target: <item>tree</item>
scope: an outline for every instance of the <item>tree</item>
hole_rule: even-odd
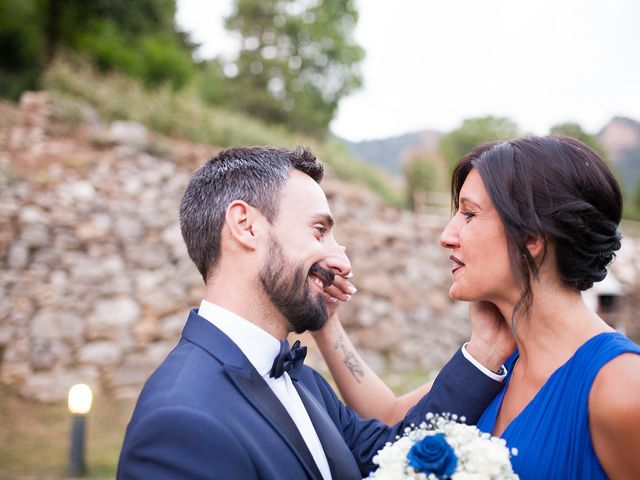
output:
[[[482,143],[492,141],[512,139],[519,136],[519,130],[516,123],[508,118],[503,117],[485,116],[487,117],[473,118],[464,120],[461,126],[442,137],[440,145],[441,151],[447,160],[451,172],[452,172],[458,160],[476,146]]]
[[[436,162],[432,155],[425,153],[420,153],[411,157],[404,167],[405,180],[409,205],[412,210],[416,211],[427,202],[427,194],[435,189],[437,183],[438,177]]]
[[[581,141],[590,147],[599,154],[602,158],[606,159],[607,157],[606,152],[595,135],[590,134],[584,131],[578,123],[570,122],[563,123],[554,125],[550,130],[550,134],[555,135],[561,135],[573,137]]]
[[[45,52],[44,47],[45,41],[44,20],[35,0],[14,1],[10,0],[0,0],[0,96],[17,99],[22,91],[26,89],[34,89],[37,85],[38,79],[41,74],[45,61]]]
[[[150,85],[168,82],[177,88],[185,84],[195,70],[195,65],[191,57],[195,45],[191,44],[184,33],[177,30],[175,20],[176,0],[76,0],[0,0],[0,95],[15,98],[25,89],[37,87],[39,76],[61,48],[85,53],[102,69],[118,69],[140,78]]]
[[[230,104],[267,121],[284,124],[292,129],[323,137],[342,97],[361,86],[360,62],[364,56],[364,50],[354,42],[352,35],[358,16],[353,0],[236,0],[233,12],[226,20],[226,28],[239,34],[242,39],[242,45],[237,57],[230,65],[236,71],[230,87]]]

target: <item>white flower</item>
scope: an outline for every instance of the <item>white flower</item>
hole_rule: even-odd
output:
[[[478,473],[460,472],[458,473],[454,473],[452,480],[488,480],[491,478],[487,475]]]
[[[410,466],[407,456],[413,445],[428,436],[439,433],[443,434],[447,443],[451,446],[458,460],[455,470],[451,477],[452,480],[515,480],[519,478],[513,471],[510,461],[510,453],[517,454],[517,449],[508,450],[505,441],[481,432],[475,427],[455,422],[456,416],[449,414],[438,415],[426,414],[426,422],[421,423],[419,427],[405,429],[404,435],[393,443],[389,443],[377,453],[373,460],[379,467],[369,478],[379,480],[424,480],[435,478],[436,475],[417,472]]]

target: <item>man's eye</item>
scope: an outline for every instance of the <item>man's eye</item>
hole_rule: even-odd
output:
[[[319,233],[320,237],[323,237],[326,232],[327,228],[321,225],[316,225],[318,226],[315,226],[316,231]]]

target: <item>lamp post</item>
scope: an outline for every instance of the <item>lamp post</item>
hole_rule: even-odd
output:
[[[76,384],[69,390],[68,399],[68,408],[72,415],[70,444],[69,473],[70,477],[81,477],[86,474],[85,451],[85,445],[86,415],[90,410],[92,402],[92,393],[90,388],[84,384]]]

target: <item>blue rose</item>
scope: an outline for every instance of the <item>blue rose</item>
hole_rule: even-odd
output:
[[[458,460],[452,447],[446,442],[445,437],[441,432],[436,434],[428,436],[413,445],[408,454],[409,465],[419,472],[436,475],[439,479],[445,479],[449,477],[454,473]]]

